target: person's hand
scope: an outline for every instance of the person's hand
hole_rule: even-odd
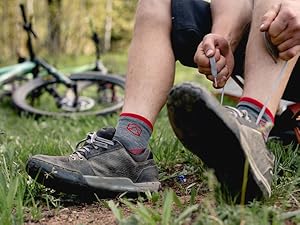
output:
[[[263,32],[268,32],[272,42],[278,49],[279,53],[279,57],[284,60],[288,60],[292,58],[300,53],[300,0],[288,0],[279,4],[273,5],[271,9],[266,12],[262,19],[262,24],[259,30]]]
[[[214,88],[220,88],[224,87],[224,86],[231,75],[234,65],[234,59],[232,51],[228,42],[225,38],[219,35],[215,34],[209,34],[204,37],[202,41],[199,45],[195,54],[194,58],[194,62],[197,64],[199,73],[205,74],[208,80],[214,81],[214,78],[211,73],[211,69],[209,59],[211,57],[215,57],[218,75],[217,78],[217,87],[213,82]]]

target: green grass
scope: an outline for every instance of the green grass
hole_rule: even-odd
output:
[[[300,161],[299,150],[293,146],[284,146],[274,141],[267,144],[276,156],[276,165],[273,183],[273,194],[271,198],[257,201],[245,206],[228,202],[225,197],[219,193],[218,185],[211,171],[207,170],[200,160],[187,151],[176,138],[168,122],[167,114],[165,107],[159,115],[150,144],[160,171],[160,178],[163,184],[163,191],[156,193],[149,193],[136,199],[131,199],[125,196],[109,201],[99,200],[105,205],[111,209],[120,224],[159,224],[163,225],[180,224],[226,224],[231,225],[248,224],[255,225],[300,224]],[[11,105],[10,98],[5,98],[0,103],[0,224],[22,224],[28,216],[37,222],[42,216],[42,212],[45,208],[52,209],[60,209],[63,205],[61,199],[50,190],[38,184],[28,176],[25,170],[26,161],[30,155],[38,154],[61,155],[71,154],[78,141],[85,137],[88,132],[94,131],[103,126],[116,126],[118,116],[81,118],[73,119],[63,119],[47,118],[37,121],[31,118],[18,115]],[[211,85],[198,75],[196,69],[186,68],[178,64],[176,74],[176,83],[187,80],[204,83],[209,89]],[[102,58],[110,68],[121,73],[125,71],[126,54],[118,54],[118,56],[106,55]],[[178,175],[185,175],[187,180],[183,183],[178,182]],[[90,61],[86,60],[82,64]]]

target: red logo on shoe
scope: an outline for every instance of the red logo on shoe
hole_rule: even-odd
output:
[[[129,123],[127,126],[127,130],[131,132],[133,134],[137,136],[140,136],[142,132],[142,130],[140,126],[136,124],[132,123]]]

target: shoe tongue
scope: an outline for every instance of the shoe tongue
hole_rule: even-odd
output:
[[[116,130],[114,129],[116,128],[110,127],[106,127],[108,128],[103,128],[97,131],[96,134],[99,137],[106,138],[104,139],[112,140],[112,139],[114,135]]]

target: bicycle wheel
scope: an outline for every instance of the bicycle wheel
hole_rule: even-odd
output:
[[[39,77],[28,82],[21,86],[15,91],[13,93],[12,97],[14,105],[22,112],[37,116],[63,116],[65,117],[87,115],[107,115],[118,111],[123,107],[125,80],[121,75],[107,74],[102,74],[98,72],[83,72],[81,73],[70,75],[70,79],[77,84],[76,90],[78,94],[78,98],[75,97],[74,90],[52,77]]]

